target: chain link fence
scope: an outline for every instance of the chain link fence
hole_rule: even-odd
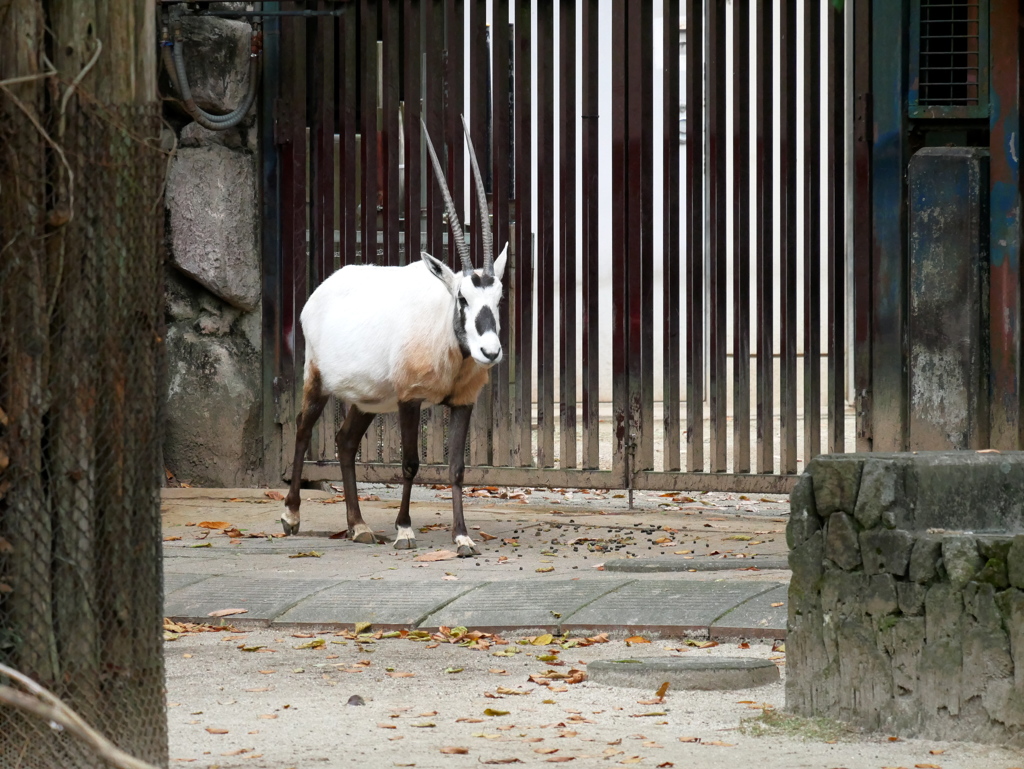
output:
[[[162,340],[162,187],[167,155],[159,149],[160,105],[108,107],[78,93],[69,110],[60,90],[37,87],[32,101],[0,82],[0,660],[46,686],[124,751],[155,764],[166,764],[167,749],[161,621],[162,603],[159,495],[161,402],[164,360]],[[0,768],[99,767],[103,762],[87,748],[50,725],[0,706]]]

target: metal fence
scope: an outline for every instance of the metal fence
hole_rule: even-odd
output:
[[[71,99],[46,99],[49,87],[58,95],[76,90],[65,79],[29,77],[6,81],[0,93],[0,660],[46,686],[125,751],[149,761],[165,763],[167,746],[161,623],[161,569],[159,497],[163,298],[161,187],[167,155],[159,150],[159,105],[108,107],[79,92]],[[45,723],[0,706],[0,767],[88,767],[104,765],[89,749]]]
[[[786,492],[804,463],[820,452],[852,449],[852,417],[845,400],[849,355],[845,342],[850,290],[846,277],[846,22],[841,3],[790,0],[665,0],[660,3],[433,0],[379,3],[362,0],[347,5],[281,3],[282,8],[343,8],[342,15],[274,20],[268,27],[263,104],[264,293],[268,446],[280,434],[283,473],[288,474],[301,379],[303,341],[298,320],[305,298],[331,271],[350,263],[402,264],[419,247],[454,261],[437,189],[424,172],[419,120],[423,114],[470,230],[481,215],[464,182],[466,162],[460,115],[466,111],[475,148],[485,161],[495,242],[512,244],[501,323],[506,360],[495,368],[473,414],[466,483]],[[361,479],[400,479],[397,420],[384,416],[363,442]],[[337,477],[333,436],[341,408],[330,405],[303,472],[308,481]],[[420,479],[445,483],[444,415],[425,412]],[[601,403],[602,373],[611,364],[610,398]]]

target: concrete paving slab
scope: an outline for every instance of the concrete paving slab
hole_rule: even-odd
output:
[[[491,582],[483,585],[425,618],[421,626],[429,628],[441,626],[461,626],[493,632],[512,628],[545,630],[559,633],[562,620],[603,595],[629,584],[624,580],[585,579],[573,580],[534,580],[519,582]]]
[[[789,570],[787,558],[771,557],[759,557],[722,559],[718,558],[695,558],[691,560],[681,560],[677,558],[658,558],[614,559],[606,561],[604,565],[605,571],[620,573],[662,573],[698,571],[711,571],[744,570],[753,567],[760,570],[772,569]]]
[[[213,574],[205,573],[178,573],[165,571],[163,577],[164,595],[167,596],[176,591],[197,583],[214,576]]]
[[[692,657],[652,657],[639,659],[595,660],[587,665],[588,679],[594,683],[622,687],[655,690],[667,681],[671,690],[698,690],[702,691],[747,689],[778,682],[781,676],[778,668],[771,660],[736,657],[696,658]]]
[[[625,630],[632,633],[640,632],[669,637],[689,635],[707,636],[711,623],[741,603],[774,587],[771,583],[754,583],[731,580],[718,580],[711,582],[676,580],[639,581],[633,582],[603,596],[563,619],[562,630],[581,631],[610,631]]]
[[[788,614],[788,584],[779,586],[755,596],[744,602],[717,619],[710,628],[710,638],[733,638],[737,637],[782,639],[786,637]]]
[[[348,581],[334,586],[300,602],[274,620],[273,625],[308,624],[326,627],[354,624],[358,622],[372,622],[377,629],[399,629],[416,627],[428,616],[468,593],[474,592],[480,583],[424,582],[390,582]]]
[[[246,614],[234,615],[226,620],[232,624],[265,624],[308,596],[336,584],[335,580],[282,578],[247,575],[226,575],[213,577],[166,594],[164,616],[176,619],[200,622],[212,622],[208,612],[231,608],[247,608]]]

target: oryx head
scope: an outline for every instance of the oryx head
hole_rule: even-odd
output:
[[[507,244],[498,258],[494,258],[493,241],[488,212],[488,205],[481,174],[468,128],[463,115],[463,125],[466,136],[479,206],[480,218],[478,225],[484,251],[484,264],[482,270],[473,268],[458,212],[453,201],[422,117],[421,122],[433,168],[445,202],[452,234],[462,262],[462,271],[456,274],[441,261],[423,251],[421,257],[431,273],[444,283],[456,301],[453,326],[464,356],[471,356],[482,366],[492,366],[502,360],[502,349],[499,333],[499,305],[502,295],[501,281],[506,264]]]

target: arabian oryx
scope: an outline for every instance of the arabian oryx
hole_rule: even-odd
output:
[[[474,402],[488,379],[488,370],[502,359],[498,320],[507,247],[494,259],[486,196],[471,137],[463,118],[481,216],[479,224],[484,252],[484,268],[474,270],[460,220],[424,123],[424,132],[434,171],[444,199],[453,237],[462,260],[462,271],[458,273],[424,251],[420,260],[400,267],[349,265],[331,275],[310,296],[300,316],[306,343],[305,376],[302,412],[298,415],[292,479],[281,518],[285,534],[297,534],[300,523],[300,489],[302,465],[312,429],[331,394],[348,405],[347,414],[335,440],[343,480],[349,539],[361,543],[374,543],[376,538],[361,516],[356,488],[355,461],[358,444],[377,413],[399,412],[403,459],[403,495],[396,523],[395,549],[412,549],[416,544],[409,511],[411,488],[419,466],[418,449],[421,405],[443,404],[450,408],[449,456],[453,506],[453,540],[460,558],[479,554],[464,522],[462,491],[465,443]]]

